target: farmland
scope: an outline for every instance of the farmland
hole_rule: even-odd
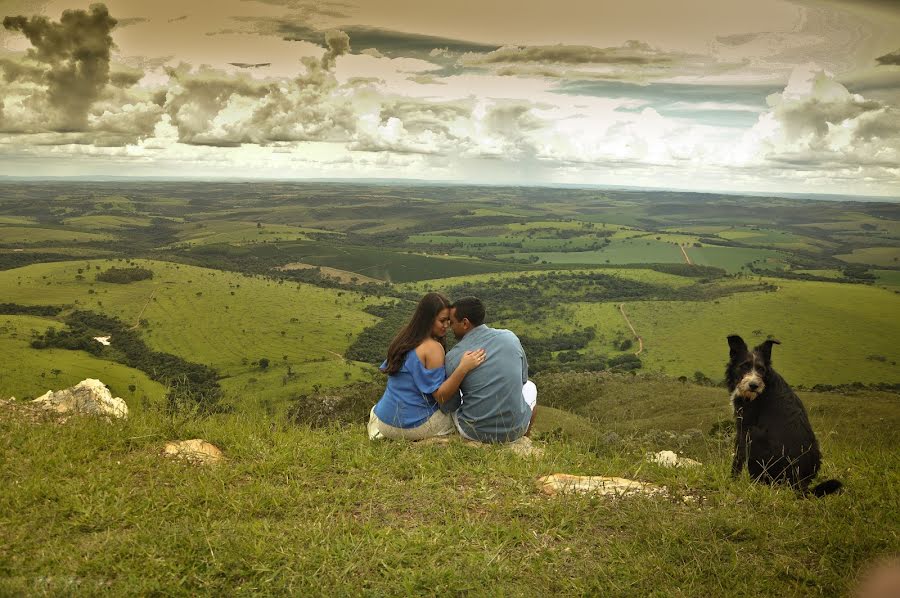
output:
[[[214,368],[228,401],[243,408],[281,409],[296,394],[371,378],[394,329],[409,313],[417,296],[427,290],[484,296],[492,324],[516,330],[527,344],[535,372],[609,368],[621,364],[667,375],[719,379],[724,358],[723,336],[737,331],[752,341],[772,335],[784,343],[776,353],[777,363],[797,385],[898,384],[897,349],[900,266],[896,266],[900,213],[894,204],[834,202],[619,190],[307,183],[68,183],[0,184],[0,303],[60,306],[60,316],[29,321],[39,334],[52,325],[64,329],[66,315],[75,309],[110,315],[134,328],[150,349]],[[21,355],[22,366],[5,370],[3,392],[30,397],[45,383],[26,379],[33,366],[45,371],[50,349],[31,349],[22,337],[20,315],[9,315],[17,337],[0,336],[0,350]],[[154,278],[125,284],[99,282],[95,276],[111,267],[149,268]],[[106,374],[138,387],[136,392],[158,397],[160,386],[134,372]],[[128,369],[110,358],[75,352],[77,359]],[[61,382],[76,368],[53,367]],[[813,345],[820,359],[816,366],[804,356]],[[624,324],[624,309],[640,339]],[[766,206],[748,214],[751,202]]]

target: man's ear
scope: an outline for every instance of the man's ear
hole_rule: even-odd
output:
[[[744,340],[739,335],[729,335],[727,338],[730,349],[730,357],[732,360],[736,357],[744,354],[748,352],[748,348]]]
[[[763,357],[766,364],[771,364],[771,353],[773,344],[781,344],[778,340],[770,339],[765,341],[756,347],[755,350],[759,352]]]

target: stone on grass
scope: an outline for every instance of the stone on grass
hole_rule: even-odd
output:
[[[119,418],[126,418],[128,414],[128,407],[123,399],[112,396],[109,390],[99,379],[85,379],[73,387],[57,391],[50,391],[31,402],[46,410],[61,414],[83,414],[109,416]]]
[[[700,462],[684,457],[679,457],[674,451],[664,450],[647,456],[647,461],[666,467],[696,467],[701,465]]]
[[[538,478],[537,482],[539,490],[543,493],[552,496],[564,494],[591,494],[605,496],[619,497],[637,495],[668,495],[665,487],[623,478],[602,476],[581,476],[558,473]]]
[[[188,440],[167,442],[163,451],[166,456],[184,460],[196,464],[213,464],[224,461],[225,457],[221,450],[214,445],[201,439],[192,439]]]

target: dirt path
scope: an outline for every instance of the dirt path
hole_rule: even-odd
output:
[[[624,302],[618,306],[620,312],[626,323],[631,330],[633,334],[637,339],[639,344],[639,350],[635,354],[636,356],[640,354],[644,349],[642,338],[639,336],[625,313],[624,308]]]
[[[136,317],[134,325],[130,329],[132,330],[138,328],[142,316],[144,312],[149,305],[153,298],[155,294],[159,289],[163,285],[159,285],[154,288],[137,317]]]
[[[693,265],[693,263],[687,254],[683,246],[679,245],[679,247],[682,253],[687,264],[692,265]]]

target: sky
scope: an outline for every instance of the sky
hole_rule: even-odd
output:
[[[349,0],[309,2],[302,0],[117,0],[94,4],[62,0],[0,0],[0,176],[141,176],[211,178],[379,178],[502,184],[597,184],[716,191],[900,196],[900,3],[895,0],[454,0]]]

